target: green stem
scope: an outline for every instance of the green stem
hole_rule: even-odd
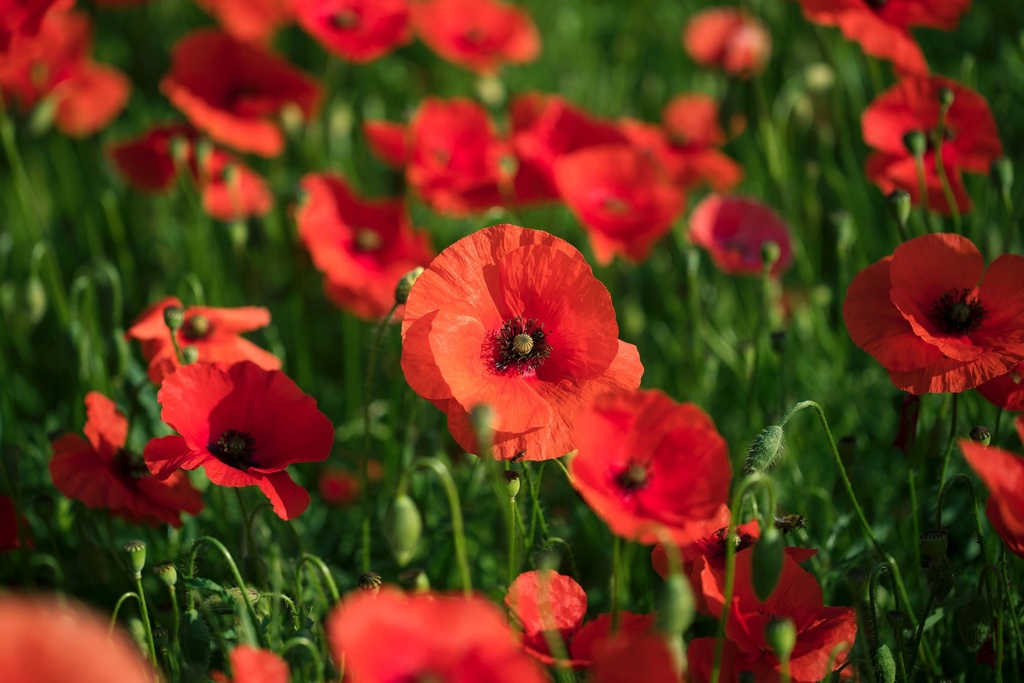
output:
[[[323,672],[323,663],[319,652],[316,646],[310,639],[303,636],[297,636],[290,639],[283,644],[280,650],[280,654],[283,658],[288,651],[295,647],[304,647],[310,652],[313,658],[315,669],[314,680],[319,683],[323,683],[324,679]]]
[[[945,123],[950,105],[942,104],[940,112],[937,135],[939,139],[935,141],[934,150],[934,156],[936,168],[945,199],[950,209],[954,222],[955,233],[962,234],[962,225],[961,214],[944,167],[943,158],[943,152],[945,133]]]
[[[957,432],[958,402],[958,398],[959,394],[954,393],[952,396],[951,419],[949,436],[943,457],[939,480],[939,484],[940,488],[944,486],[949,462]]]
[[[516,528],[518,517],[518,510],[515,497],[510,497],[510,513],[508,524],[508,568],[507,577],[508,585],[511,585],[515,577],[516,561]]]
[[[613,535],[612,558],[611,593],[610,597],[611,605],[611,633],[616,634],[618,627],[620,589],[619,585],[621,576],[621,538],[617,535]]]
[[[178,637],[180,626],[180,609],[175,586],[168,586],[172,605],[173,615],[173,630],[171,636],[172,648],[176,654],[179,654],[179,648]]]
[[[158,669],[157,656],[157,652],[154,641],[152,629],[148,614],[147,603],[142,585],[141,572],[136,572],[134,575],[142,619],[147,638],[150,660],[154,670]]]
[[[297,570],[297,576],[301,574],[303,567],[307,564],[311,565],[319,570],[323,576],[327,584],[333,603],[340,602],[340,594],[336,584],[328,568],[322,559],[317,556],[310,553],[304,553],[299,563]]]
[[[273,597],[279,599],[287,605],[291,613],[293,622],[293,627],[297,632],[301,626],[299,615],[295,602],[290,597],[283,593],[272,591],[268,591],[266,592],[260,592],[257,596],[261,598],[266,597]]]
[[[974,523],[976,536],[980,547],[981,556],[986,558],[986,547],[983,533],[977,509],[977,498],[974,489],[973,483],[968,475],[961,473],[951,476],[948,481],[944,482],[940,490],[936,512],[936,529],[941,528],[941,522],[942,512],[944,508],[945,498],[950,487],[958,481],[963,481],[968,488],[971,501],[971,512]]]
[[[436,458],[430,457],[418,461],[411,470],[407,470],[406,476],[419,469],[431,469],[441,481],[444,488],[449,505],[452,522],[455,549],[463,593],[468,596],[472,594],[472,587],[468,557],[466,549],[464,525],[459,495],[457,488],[446,465]],[[404,481],[400,481],[398,490],[404,490]]]
[[[190,555],[188,567],[188,578],[194,578],[196,560],[199,550],[203,544],[209,544],[218,549],[226,561],[235,582],[239,589],[241,597],[247,608],[258,643],[263,649],[268,647],[263,633],[257,626],[259,622],[253,604],[249,597],[247,586],[232,556],[225,546],[216,538],[209,536],[202,536],[194,542]]]
[[[928,198],[925,171],[922,155],[914,155],[916,173],[918,181],[918,190],[919,210],[918,215],[925,233],[934,232],[929,224],[927,217],[929,215],[928,204]]]
[[[130,598],[134,598],[139,602],[139,596],[134,592],[125,592],[119,599],[115,605],[109,624],[108,635],[112,634],[115,627],[119,611],[123,603]]]

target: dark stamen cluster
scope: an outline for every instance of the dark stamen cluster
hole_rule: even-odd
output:
[[[127,479],[139,479],[150,475],[150,472],[141,455],[125,448],[119,448],[114,455],[114,465],[116,470],[119,474]]]
[[[544,328],[544,324],[533,318],[526,319],[521,316],[516,316],[505,323],[494,339],[495,351],[494,366],[497,371],[503,373],[510,370],[520,375],[536,370],[549,357],[551,350]]]
[[[646,488],[650,480],[647,468],[639,464],[632,464],[615,478],[616,484],[625,491],[631,493]]]
[[[887,0],[866,0],[868,5],[875,9],[881,9],[886,4]]]
[[[970,294],[971,290],[964,288],[959,289],[955,288],[943,294],[935,303],[929,313],[931,320],[944,332],[949,334],[968,335],[980,329],[987,314],[980,301],[976,296],[972,298]]]
[[[189,340],[200,340],[206,338],[210,333],[212,329],[209,319],[201,315],[194,315],[185,320],[181,330],[182,335]]]
[[[255,439],[247,432],[240,432],[236,430],[231,429],[224,431],[216,443],[207,444],[210,453],[229,466],[245,471],[252,465],[252,457],[255,450]]]

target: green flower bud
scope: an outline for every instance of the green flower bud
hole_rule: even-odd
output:
[[[378,593],[382,584],[382,578],[377,572],[366,572],[361,574],[357,581],[357,586],[362,590],[370,592],[375,595]]]
[[[139,540],[136,540],[127,542],[123,545],[123,549],[129,556],[133,570],[138,577],[145,565],[146,555],[146,548],[145,543]]]
[[[755,472],[765,472],[772,468],[784,449],[784,432],[781,426],[771,425],[762,430],[754,440],[749,448],[744,467],[744,474],[751,474]]]
[[[919,130],[914,130],[905,134],[903,138],[904,145],[911,154],[916,157],[922,157],[927,149],[927,139],[924,132]]]
[[[897,670],[895,659],[891,651],[887,645],[883,644],[875,651],[875,672],[879,683],[895,683]]]
[[[951,106],[955,99],[955,94],[952,89],[945,87],[941,87],[938,92],[938,96],[939,102],[942,107],[947,108]]]
[[[1012,161],[1006,157],[1001,157],[991,164],[990,170],[991,176],[997,187],[1004,195],[1009,193],[1012,187],[1014,179],[1014,170]]]
[[[755,594],[759,600],[763,602],[767,600],[775,589],[781,575],[785,554],[785,544],[782,535],[774,525],[765,525],[761,536],[752,549],[752,582]]]
[[[976,443],[978,443],[984,446],[988,446],[991,441],[991,432],[987,427],[981,426],[977,426],[972,428],[969,434],[970,438]]]
[[[902,226],[906,225],[912,209],[911,202],[911,197],[909,193],[903,190],[897,189],[887,196],[889,211],[893,218]]]
[[[205,621],[197,610],[193,609],[184,612],[181,617],[178,638],[183,660],[188,664],[197,668],[204,672],[209,668],[211,656],[211,633]]]
[[[185,365],[190,365],[198,362],[200,354],[198,348],[195,346],[190,344],[184,346],[181,350],[182,360]]]
[[[942,529],[931,529],[921,534],[920,539],[922,553],[927,557],[933,559],[938,559],[946,556],[948,548],[948,533]]]
[[[165,325],[173,331],[180,329],[184,323],[184,309],[179,306],[168,306],[163,310]]]
[[[157,575],[164,584],[172,588],[176,585],[177,577],[177,572],[174,563],[169,561],[156,564],[153,568],[153,572]]]
[[[763,267],[764,269],[769,270],[779,259],[781,255],[781,247],[777,242],[771,241],[766,241],[761,244],[761,252]]]
[[[406,566],[415,555],[422,531],[422,520],[417,506],[411,497],[404,493],[396,496],[385,517],[384,524],[384,533],[395,560],[401,568]]]
[[[958,630],[962,640],[969,650],[974,651],[978,649],[990,635],[993,621],[993,612],[988,600],[981,591],[976,591],[961,612],[958,624]]]
[[[405,274],[398,283],[395,290],[395,301],[399,304],[405,304],[413,286],[417,279],[424,271],[424,267],[417,267]]]
[[[681,637],[686,630],[693,621],[695,613],[695,602],[692,590],[687,580],[681,574],[675,573],[668,577],[660,598],[657,616],[657,629],[668,636]]]
[[[773,618],[765,627],[764,633],[765,639],[780,661],[788,661],[796,644],[797,634],[794,622],[787,618]]]
[[[518,494],[521,488],[521,479],[519,474],[513,470],[504,470],[501,475],[507,489],[510,499],[514,500]]]

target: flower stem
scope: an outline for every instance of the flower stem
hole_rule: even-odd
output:
[[[322,559],[317,556],[307,552],[303,554],[299,562],[296,572],[297,581],[301,576],[302,570],[307,564],[319,569],[325,580],[329,590],[332,601],[332,604],[340,601],[340,594],[336,584],[328,568]]]
[[[943,150],[946,128],[945,128],[949,105],[945,103],[941,106],[938,127],[938,138],[935,143],[935,151],[934,155],[936,168],[942,189],[953,218],[955,232],[962,235],[962,227],[961,214],[944,167],[943,158]]]
[[[940,490],[936,512],[935,525],[936,529],[941,528],[941,519],[944,506],[945,498],[950,487],[958,481],[963,481],[967,486],[969,491],[971,502],[971,512],[974,523],[976,535],[982,557],[986,557],[986,547],[977,509],[977,499],[972,482],[969,476],[963,473],[959,473],[949,478],[949,480],[944,482]]]
[[[515,577],[516,559],[516,528],[518,516],[518,510],[515,497],[511,497],[509,502],[510,506],[510,514],[508,518],[508,569],[507,578],[508,584],[510,587]]]
[[[618,628],[619,606],[619,585],[621,570],[621,539],[618,535],[614,535],[612,549],[612,568],[610,597],[611,607],[611,634],[616,633]]]
[[[959,394],[954,393],[952,396],[952,404],[949,436],[945,450],[939,480],[939,485],[940,489],[944,486],[949,462],[957,432],[958,400]]]
[[[441,481],[448,500],[452,522],[455,549],[463,592],[467,596],[471,595],[472,587],[468,558],[466,549],[464,525],[459,495],[457,488],[446,465],[435,457],[419,460],[407,474],[418,469],[431,469]],[[403,488],[402,482],[399,483],[399,491]]]
[[[134,592],[130,591],[123,594],[116,603],[110,620],[108,631],[108,636],[113,633],[116,623],[119,611],[122,605],[127,599],[134,598],[138,601],[140,597]]]
[[[284,643],[279,651],[282,658],[290,650],[295,647],[304,647],[312,656],[315,668],[314,680],[320,683],[324,682],[322,658],[316,646],[310,639],[303,636],[295,636]]]
[[[149,619],[147,604],[142,584],[141,576],[141,572],[135,572],[134,576],[135,580],[137,593],[143,625],[147,636],[147,644],[149,651],[150,661],[155,671],[158,669],[157,656],[157,652],[153,636],[152,626]]]
[[[196,559],[199,551],[203,544],[209,544],[218,549],[228,564],[233,578],[240,591],[241,597],[247,608],[258,643],[263,648],[267,647],[264,635],[258,627],[259,620],[256,615],[253,603],[249,598],[247,586],[232,556],[225,546],[217,539],[211,536],[203,536],[195,540],[190,553],[190,560],[188,566],[188,575],[191,579],[194,575]]]

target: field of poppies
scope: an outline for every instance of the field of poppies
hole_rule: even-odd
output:
[[[1015,3],[957,0],[751,0],[732,5],[646,0],[0,0],[0,679],[17,683],[96,681],[631,683],[1021,681],[1024,673],[1024,240],[1020,228],[1024,186],[1013,178],[1024,144],[1024,29]]]

